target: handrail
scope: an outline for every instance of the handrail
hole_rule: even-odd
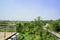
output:
[[[55,36],[60,39],[60,34],[57,33],[53,31],[48,30],[50,29],[42,28]]]
[[[43,29],[50,33],[58,38],[58,40],[60,40],[60,34],[57,33],[46,28],[45,27],[49,25],[46,24],[44,28],[43,26]]]
[[[6,35],[7,35],[7,33],[10,33],[8,35],[11,34],[12,35],[13,33],[16,33],[16,24],[0,24],[0,27],[1,29],[0,29],[1,30],[0,33],[1,33],[0,36],[2,36],[4,40],[7,37]],[[11,32],[6,30],[12,30]],[[9,28],[12,27],[12,29]],[[3,34],[1,35],[1,34]],[[3,29],[2,28],[3,28]],[[8,28],[8,29],[7,29]],[[12,29],[13,29],[13,30]],[[2,36],[3,35],[3,36]]]
[[[15,26],[17,24],[0,24],[0,26],[5,26],[10,25],[11,26]]]

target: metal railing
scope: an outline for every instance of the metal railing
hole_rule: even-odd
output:
[[[60,34],[57,33],[53,31],[48,30],[50,29],[44,28],[48,26],[48,24],[47,24],[42,28],[48,32],[52,35],[53,35],[59,39],[57,40],[60,40]]]
[[[16,24],[0,24],[0,40],[3,40],[15,33],[16,33]]]

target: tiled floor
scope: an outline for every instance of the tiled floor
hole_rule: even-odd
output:
[[[4,40],[12,35],[16,33],[17,32],[0,32],[0,40]]]

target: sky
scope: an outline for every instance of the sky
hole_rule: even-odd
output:
[[[44,20],[48,20],[55,19],[53,20],[58,19],[60,18],[60,0],[0,0],[0,20],[13,20],[26,21],[34,20],[36,17],[41,16],[41,19]]]

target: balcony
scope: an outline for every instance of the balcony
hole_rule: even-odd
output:
[[[11,37],[16,34],[16,25],[14,24],[8,24],[10,25],[6,24],[0,24],[0,40],[6,40],[10,38]]]

